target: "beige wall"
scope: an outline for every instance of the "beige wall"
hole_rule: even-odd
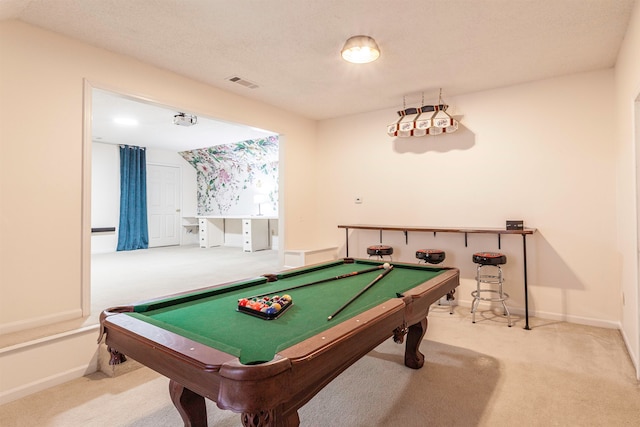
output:
[[[640,4],[636,4],[616,65],[616,103],[618,139],[617,172],[617,227],[618,249],[620,256],[619,267],[622,271],[621,280],[621,291],[624,295],[624,303],[621,317],[622,333],[636,367],[637,375],[640,380],[640,304],[638,274],[638,168],[640,157],[640,88]]]
[[[284,200],[280,211],[288,223],[283,233],[286,247],[313,246],[315,217],[314,200],[307,189],[315,187],[313,156],[309,155],[315,144],[315,122],[258,102],[252,101],[125,57],[16,21],[0,22],[0,115],[2,119],[0,169],[2,222],[0,232],[0,331],[9,331],[81,316],[81,239],[83,156],[83,95],[84,79],[97,86],[142,97],[204,115],[276,131],[283,135],[283,159],[287,166],[283,173]]]
[[[606,326],[618,326],[621,312],[619,255],[616,246],[616,222],[615,125],[605,126],[607,114],[614,118],[614,74],[612,69],[562,77],[452,98],[443,98],[461,115],[463,128],[454,134],[416,138],[389,138],[385,126],[397,117],[392,109],[323,121],[319,126],[319,161],[331,165],[331,172],[323,175],[319,190],[326,235],[344,244],[343,230],[336,230],[335,224],[346,223],[486,227],[504,227],[506,219],[524,219],[526,226],[538,228],[538,232],[528,240],[530,313],[547,317]],[[410,234],[407,246],[402,233],[385,233],[382,238],[396,249],[395,259],[412,262],[417,248],[435,246],[448,251],[447,263],[461,268],[463,283],[457,295],[462,304],[469,304],[475,270],[470,258],[477,250],[498,250],[496,236],[469,236],[469,246],[465,248],[463,235]],[[524,307],[522,263],[522,238],[514,236],[504,236],[501,250],[509,256],[506,271],[512,306],[520,313]],[[378,233],[353,232],[349,255],[365,255],[365,246],[378,242]],[[353,203],[356,196],[362,197],[363,204]]]

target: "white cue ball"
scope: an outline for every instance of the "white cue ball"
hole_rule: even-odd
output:
[[[383,264],[383,268],[385,269],[389,269],[390,268],[390,264],[386,262]]]

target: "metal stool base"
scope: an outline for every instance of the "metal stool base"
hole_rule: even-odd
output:
[[[472,317],[472,323],[475,323],[475,317],[480,301],[495,302],[500,302],[507,317],[509,327],[513,326],[512,325],[511,317],[505,301],[509,299],[509,295],[503,291],[503,281],[502,269],[500,265],[491,265],[479,264],[477,268],[477,273],[476,277],[477,287],[471,294],[473,298],[471,309]],[[487,267],[493,267],[497,270],[497,274],[484,274],[483,269]],[[497,285],[497,289],[490,289],[481,286],[482,284]]]
[[[455,288],[454,290],[447,294],[446,296],[447,302],[449,306],[449,314],[453,315],[453,302],[455,299],[454,292],[455,294]],[[442,305],[440,302],[440,300],[438,300],[438,305]]]
[[[419,265],[422,261],[426,264],[434,265],[442,263],[445,259],[446,255],[445,251],[438,249],[420,249],[416,251],[415,256],[418,260]],[[455,299],[454,295],[455,289],[446,295],[447,303],[449,307],[449,314],[453,314],[453,302]],[[438,300],[438,305],[441,306],[441,300]]]

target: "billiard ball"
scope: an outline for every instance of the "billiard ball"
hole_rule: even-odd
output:
[[[390,264],[387,262],[386,262],[383,264],[383,268],[386,270],[390,268]]]

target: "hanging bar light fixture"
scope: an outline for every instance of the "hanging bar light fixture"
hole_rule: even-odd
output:
[[[437,135],[444,133],[452,133],[458,130],[459,124],[457,120],[447,113],[448,105],[442,101],[442,90],[441,88],[437,105],[424,105],[424,94],[422,101],[422,107],[418,108],[406,108],[406,101],[403,110],[397,112],[400,117],[398,121],[387,126],[387,134],[392,137],[405,137],[414,136]]]

